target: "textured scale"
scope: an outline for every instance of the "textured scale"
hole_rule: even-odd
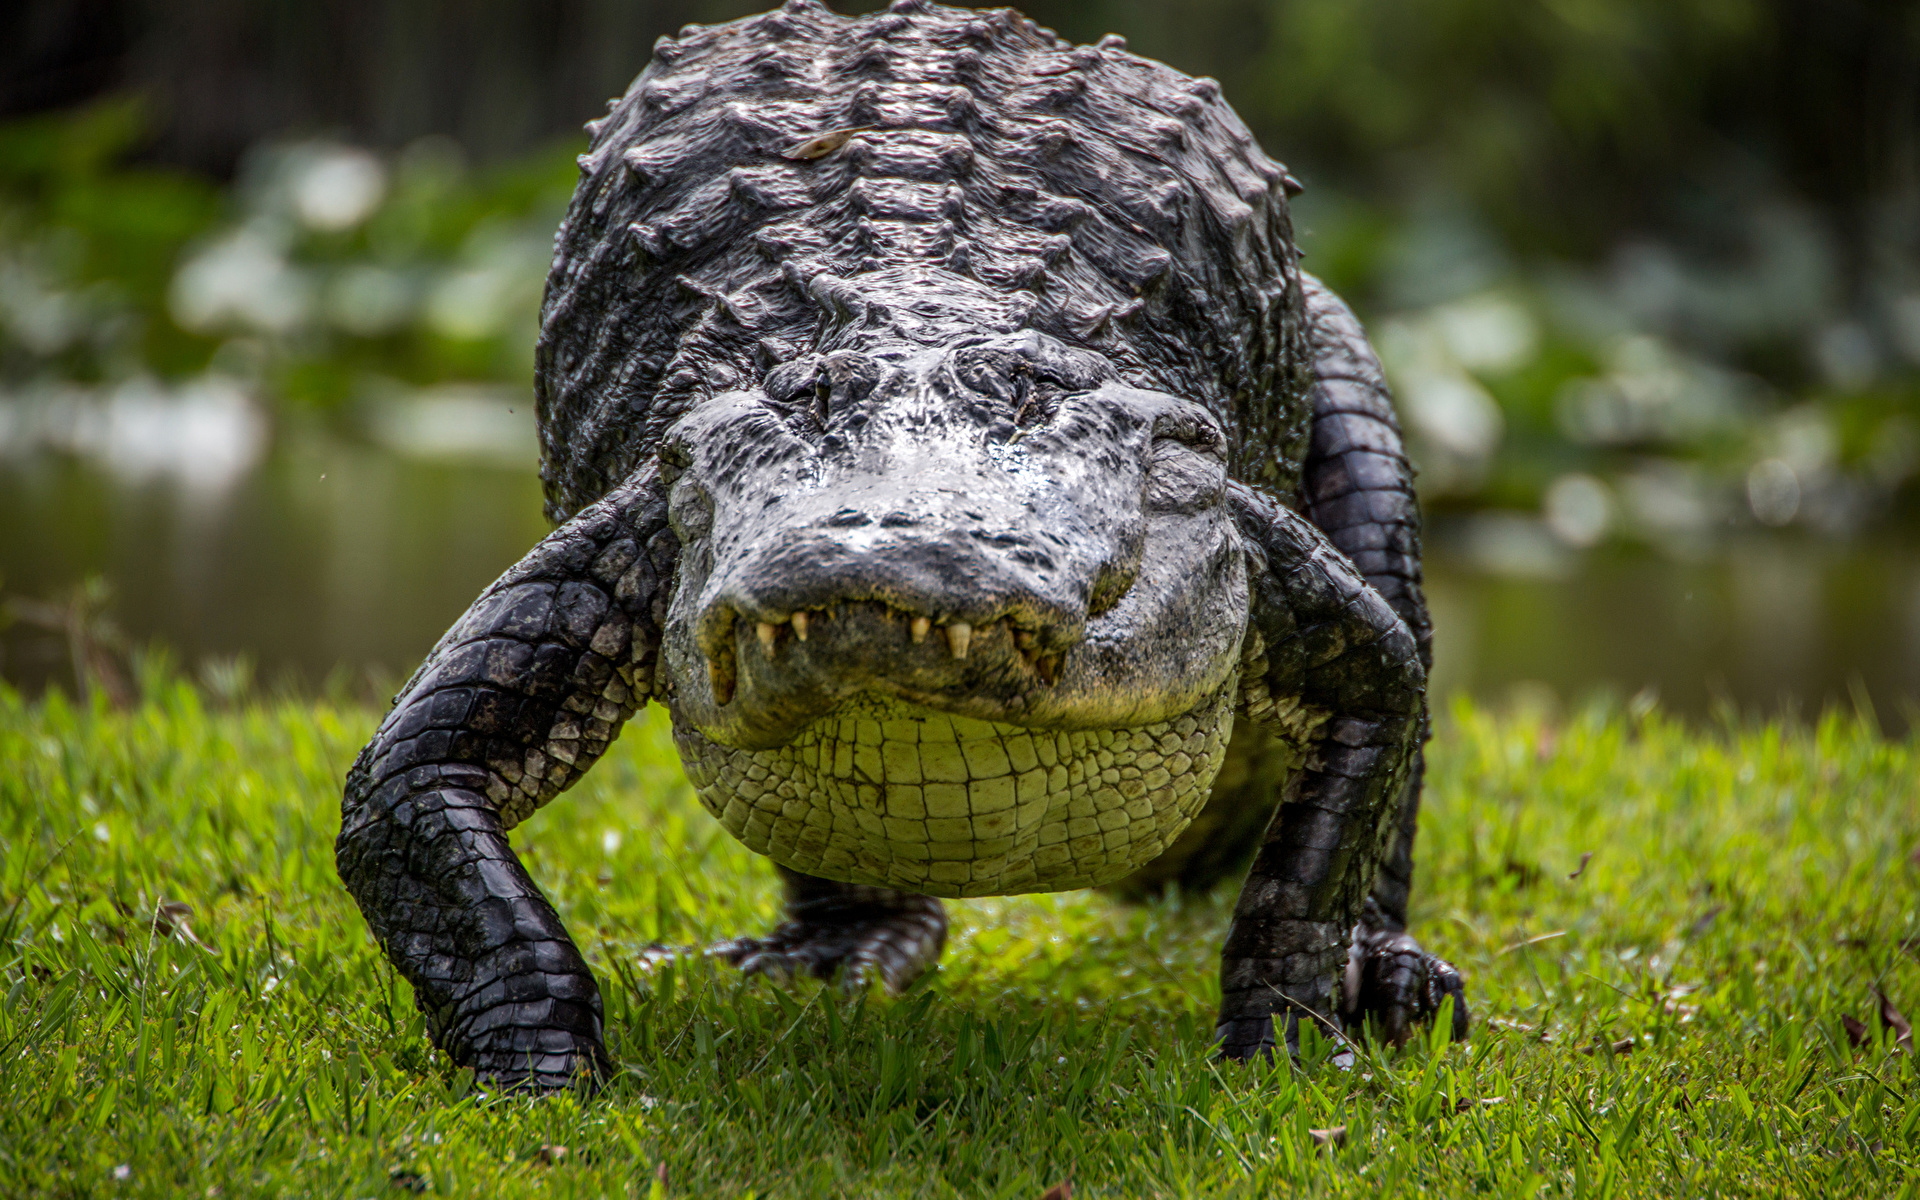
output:
[[[574,208],[558,237],[539,347],[539,407],[549,515],[558,522],[593,500],[651,456],[666,425],[706,394],[756,380],[785,353],[814,344],[822,317],[816,278],[828,277],[845,292],[837,319],[855,325],[863,275],[945,271],[1019,298],[1022,324],[1108,353],[1128,381],[1200,400],[1228,427],[1235,477],[1293,496],[1308,434],[1308,356],[1285,197],[1286,170],[1263,155],[1214,85],[1125,52],[1118,40],[1076,48],[1008,10],[981,12],[905,4],[869,17],[845,18],[807,1],[770,14],[663,40],[648,68],[594,130]],[[582,309],[606,316],[584,348],[572,325]],[[666,281],[681,283],[666,322],[654,312]]]
[[[1020,727],[920,711],[896,702],[861,697],[777,751],[738,750],[711,742],[690,725],[676,724],[675,735],[697,794],[712,814],[749,848],[793,869],[829,878],[944,896],[1000,895],[1098,886],[1115,882],[1159,856],[1203,806],[1232,729],[1233,686],[1213,702],[1171,721],[1119,730],[1040,733]]]

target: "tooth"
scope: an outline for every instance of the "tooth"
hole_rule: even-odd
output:
[[[924,616],[917,616],[912,619],[910,629],[911,641],[917,644],[924,642],[929,632],[931,625],[930,619]]]
[[[771,657],[775,650],[776,627],[771,623],[762,621],[757,623],[756,630],[759,642]]]
[[[710,684],[715,703],[721,706],[727,705],[733,697],[735,682],[730,673],[724,671],[717,663],[709,662]]]
[[[969,623],[955,621],[946,628],[952,654],[954,658],[963,660],[967,657],[973,630]]]
[[[794,613],[791,619],[792,626],[797,637],[802,642],[806,642],[808,635],[808,626],[809,618],[807,613],[803,611]]]

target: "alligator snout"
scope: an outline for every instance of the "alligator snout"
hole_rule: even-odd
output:
[[[947,547],[906,545],[892,554],[870,552],[863,557],[838,545],[802,543],[765,556],[748,574],[766,581],[764,586],[722,590],[701,615],[697,637],[716,681],[716,699],[731,698],[739,653],[750,645],[767,664],[810,643],[843,675],[872,665],[830,656],[865,649],[908,653],[917,676],[946,664],[979,663],[1011,654],[1044,684],[1056,681],[1064,654],[1080,639],[1085,619],[1084,607],[1051,599],[982,561],[987,556],[940,552]],[[950,584],[931,589],[917,584]]]
[[[1068,541],[1074,530],[1035,529],[1026,504],[1018,498],[989,494],[983,479],[942,478],[942,469],[927,463],[919,473],[920,487],[892,475],[784,501],[768,518],[759,536],[716,563],[693,629],[714,701],[733,722],[770,731],[813,716],[850,694],[873,689],[932,707],[970,706],[995,717],[1023,711],[1035,692],[1055,685],[1088,620],[1089,572]]]
[[[953,660],[967,660],[975,646],[997,654],[1003,639],[1044,683],[1056,681],[1062,655],[1043,649],[1033,628],[1008,617],[981,625],[960,618],[935,625],[931,617],[876,603],[849,602],[844,606],[831,605],[797,611],[783,620],[758,619],[753,623],[759,650],[769,662],[777,661],[783,645],[808,642],[809,631],[833,623],[836,635],[845,621],[855,626],[904,626],[910,645],[928,644],[930,635],[936,660],[943,650]],[[715,662],[733,652],[733,630],[728,627],[727,614],[717,614],[714,650],[709,653],[711,674],[724,678],[738,675],[733,666]]]

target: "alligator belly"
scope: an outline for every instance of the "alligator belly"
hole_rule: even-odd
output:
[[[951,716],[877,695],[858,696],[777,750],[742,750],[712,742],[690,725],[675,724],[675,740],[702,805],[749,848],[807,875],[949,897],[1009,894],[1099,886],[1122,878],[1157,857],[1203,808],[1231,735],[1236,680],[1230,678],[1216,698],[1171,721],[1129,728],[1077,731],[1044,730]]]

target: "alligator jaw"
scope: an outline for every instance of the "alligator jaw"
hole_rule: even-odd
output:
[[[977,637],[995,637],[1003,633],[1026,668],[1049,683],[1058,673],[1062,653],[1048,653],[1032,622],[1008,615],[979,627],[963,619],[935,623],[931,617],[915,614],[881,603],[869,614],[856,604],[838,615],[838,619],[858,621],[874,616],[888,628],[904,622],[910,645],[927,644],[929,633],[938,629],[952,659],[967,660]],[[791,642],[805,643],[819,624],[836,620],[836,608],[828,607],[817,610],[799,610],[786,620],[757,619],[753,626],[761,657],[774,664]],[[731,675],[737,668],[738,653],[723,643],[715,646],[713,658],[728,660],[729,665],[716,669]],[[782,626],[790,626],[790,634],[783,632]]]
[[[718,734],[738,744],[776,744],[846,696],[865,691],[895,696],[914,703],[992,719],[1019,720],[1043,692],[1058,682],[1070,654],[1067,638],[1041,627],[1025,614],[941,620],[876,601],[846,601],[813,609],[802,609],[779,621],[776,613],[744,615],[733,609],[713,617],[701,645]]]

